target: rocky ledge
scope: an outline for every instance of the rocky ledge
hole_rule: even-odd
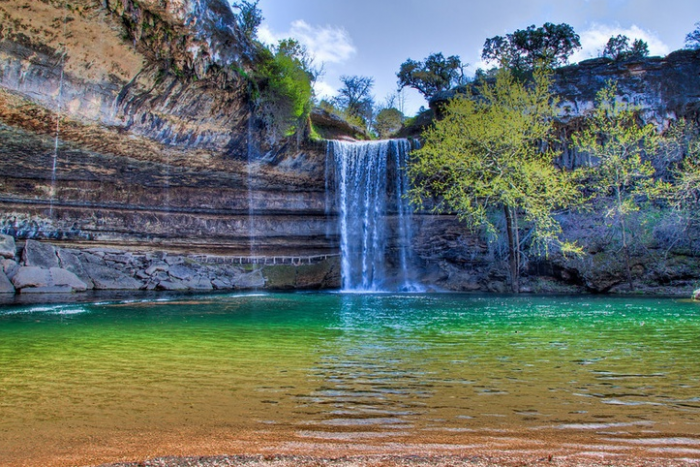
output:
[[[270,289],[314,289],[338,287],[340,281],[338,256],[297,257],[232,257],[201,255],[183,255],[166,252],[140,252],[103,248],[92,248],[84,249],[61,247],[28,239],[21,248],[17,249],[13,237],[0,234],[0,293],[10,294],[83,292],[89,290],[139,290],[196,291]]]

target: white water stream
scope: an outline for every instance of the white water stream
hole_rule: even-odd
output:
[[[409,187],[405,169],[412,143],[407,140],[388,140],[372,142],[351,142],[329,141],[327,162],[333,163],[336,198],[335,202],[339,220],[342,279],[342,291],[349,292],[418,291],[422,289],[412,278],[412,210],[406,195]]]

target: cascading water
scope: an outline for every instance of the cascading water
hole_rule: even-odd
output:
[[[412,279],[412,269],[413,257],[411,247],[412,228],[411,217],[412,211],[406,196],[408,188],[408,180],[404,170],[412,144],[407,140],[388,140],[375,142],[351,142],[329,141],[327,163],[332,163],[340,234],[342,290],[348,292],[417,291],[422,289]]]

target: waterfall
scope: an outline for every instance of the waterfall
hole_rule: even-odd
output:
[[[334,177],[336,209],[339,221],[341,260],[342,290],[348,292],[417,291],[421,289],[412,278],[413,253],[411,249],[412,227],[411,217],[412,211],[406,195],[409,186],[405,168],[411,144],[408,140],[388,140],[375,142],[350,142],[332,141],[328,143],[327,163],[332,163],[334,167],[328,174]]]

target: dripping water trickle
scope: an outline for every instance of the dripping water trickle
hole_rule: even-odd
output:
[[[64,2],[63,33],[63,44],[61,44],[60,67],[60,73],[58,95],[57,101],[56,124],[54,143],[54,149],[52,157],[51,182],[49,197],[49,218],[53,218],[54,204],[56,201],[57,169],[59,153],[60,129],[60,125],[62,114],[62,106],[64,87],[66,47],[66,34],[67,14],[66,5]]]
[[[253,167],[255,158],[254,135],[254,110],[251,110],[251,114],[247,126],[247,173],[248,207],[248,229],[249,255],[252,262],[256,252],[255,245],[255,209],[253,184],[254,180],[254,171]]]

